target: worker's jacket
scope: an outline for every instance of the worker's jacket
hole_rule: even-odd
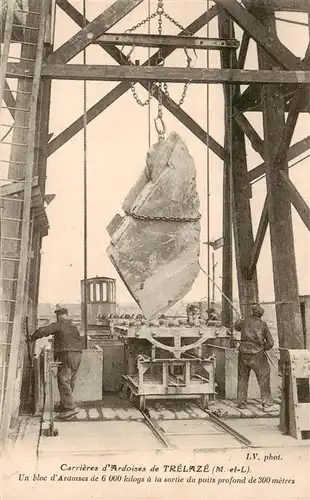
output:
[[[241,340],[239,350],[240,352],[250,354],[255,354],[260,352],[264,350],[269,350],[274,346],[274,342],[267,324],[262,320],[258,317],[253,316],[246,319],[241,319],[236,322],[234,326],[236,330],[241,332]]]
[[[43,337],[54,336],[54,347],[55,355],[58,353],[70,351],[78,352],[82,352],[81,345],[81,340],[79,332],[76,326],[72,324],[71,320],[63,319],[49,325],[38,328],[34,333],[32,337],[33,341]]]

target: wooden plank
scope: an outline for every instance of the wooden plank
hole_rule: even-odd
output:
[[[304,139],[296,143],[290,147],[287,153],[287,160],[290,161],[307,151],[310,147],[310,135]],[[248,172],[248,182],[250,183],[262,176],[265,175],[266,169],[266,163],[264,162]]]
[[[150,66],[127,66],[99,65],[65,64],[43,64],[42,69],[42,77],[63,80],[113,81],[156,81],[182,83],[187,82],[205,84],[237,83],[241,84],[258,83],[277,83],[282,84],[287,83],[310,84],[310,71],[306,71],[256,70],[189,68]],[[13,78],[25,76],[32,77],[33,73],[32,69],[26,64],[22,63],[8,63],[8,67],[7,72],[8,78]]]
[[[99,43],[103,45],[117,45],[130,46],[153,47],[171,46],[175,48],[188,48],[206,50],[219,50],[226,48],[237,49],[239,46],[239,41],[235,39],[226,39],[201,37],[183,36],[144,34],[127,34],[105,33],[97,38],[93,43],[95,44]]]
[[[304,223],[310,232],[310,209],[308,205],[302,197],[297,189],[293,183],[288,176],[287,172],[281,170],[280,173],[282,178],[285,182],[289,189],[289,197],[296,210],[300,216]]]
[[[249,12],[240,4],[235,0],[214,0],[216,4],[217,4],[224,8],[236,23],[243,29],[272,57],[285,68],[293,70],[296,70],[300,67],[298,58],[280,42],[276,35],[270,32],[254,15]]]
[[[248,138],[249,139],[254,150],[258,152],[261,156],[263,159],[264,151],[264,146],[263,141],[260,137],[259,135],[251,124],[243,114],[239,113],[235,109],[235,119],[239,126],[243,132]]]
[[[113,26],[136,7],[144,0],[117,0],[101,14],[91,22],[88,24],[69,40],[67,41],[52,54],[48,58],[48,63],[66,63],[82,51],[98,37]]]
[[[248,268],[248,276],[250,279],[256,269],[256,267],[260,253],[262,245],[264,240],[268,225],[268,208],[267,199],[266,197],[264,204],[256,236],[252,250],[250,254]]]

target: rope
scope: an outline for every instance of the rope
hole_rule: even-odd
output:
[[[88,337],[87,332],[88,328],[87,325],[88,321],[87,314],[87,261],[88,254],[87,235],[87,189],[87,82],[88,81],[84,80],[83,85],[83,171],[84,175],[83,184],[84,213],[84,259],[84,336],[85,348],[88,349]],[[83,0],[83,24],[86,28],[86,0]],[[83,63],[85,66],[87,61],[86,54],[86,48],[83,51]]]

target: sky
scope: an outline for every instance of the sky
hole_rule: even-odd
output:
[[[104,275],[117,278],[117,300],[124,303],[133,301],[117,274],[106,253],[110,238],[105,228],[116,213],[122,213],[121,206],[126,195],[144,168],[148,145],[148,110],[137,105],[129,91],[87,126],[88,216],[88,277]],[[56,195],[55,200],[46,208],[50,226],[49,235],[43,240],[40,290],[40,302],[56,303],[61,301],[67,303],[80,302],[80,280],[83,276],[83,132],[80,132],[51,156],[48,161],[47,172],[47,193]],[[224,142],[224,118],[223,91],[221,85],[209,85],[209,98],[206,85],[191,84],[183,109],[207,130],[207,112],[209,112],[209,132],[222,146]],[[53,81],[51,103],[50,131],[56,136],[83,113],[83,82]],[[188,130],[168,112],[164,110],[164,119],[168,133],[175,131],[183,138],[195,162],[202,217],[201,243],[206,240],[206,175],[208,159],[206,147]],[[222,237],[222,161],[210,150],[209,155],[210,187],[210,240]],[[309,259],[310,241],[309,234],[293,208],[293,217],[296,255],[300,294],[309,294]],[[187,25],[204,12],[207,6],[207,0],[191,1],[165,0],[165,10],[182,25]],[[309,39],[308,28],[277,21],[278,37],[298,56],[303,58]],[[273,300],[273,285],[269,233],[267,233],[258,265],[258,275],[261,300]],[[79,29],[72,20],[57,8],[55,40],[55,49],[76,33]],[[306,201],[310,202],[309,169],[309,158],[290,170],[291,178]],[[254,184],[251,203],[254,235],[257,228],[266,191],[264,179]],[[147,16],[149,4],[146,0],[109,31],[113,33],[123,32]],[[116,82],[88,82],[87,87],[87,105],[91,106],[110,90],[116,86]],[[87,64],[116,64],[99,46],[91,46],[86,50]],[[205,297],[207,290],[206,278],[201,272],[185,300],[199,300]],[[92,20],[110,5],[112,1],[87,0],[87,18]],[[309,114],[302,114],[298,121],[292,144],[309,134]],[[178,50],[166,60],[166,66],[186,66],[186,58],[183,51]],[[261,158],[246,141],[249,168],[253,168],[262,162]],[[257,69],[255,44],[251,42],[245,68]],[[216,17],[209,25],[196,35],[218,37]],[[151,144],[158,142],[153,123],[158,108],[155,100],[151,106]],[[247,117],[262,136],[262,121],[258,113],[246,113]],[[221,288],[221,249],[215,252],[216,270],[216,282]],[[218,51],[209,51],[209,67],[221,67]],[[182,92],[182,84],[169,84],[169,90],[174,100],[178,100]],[[200,51],[194,67],[207,67],[206,52]],[[163,34],[176,34],[179,30],[165,19],[163,29]],[[307,15],[281,13],[281,17],[307,22]],[[141,61],[147,58],[147,49],[137,48],[132,57]],[[200,263],[206,269],[206,245],[201,244]],[[142,100],[147,97],[146,92],[137,84],[137,90]],[[82,12],[82,1],[71,1],[76,8]],[[70,63],[82,63],[82,56],[78,55]],[[234,271],[234,297],[237,298],[236,276]],[[156,33],[156,22],[151,23],[151,32]],[[151,13],[156,9],[156,2],[151,1]],[[240,30],[236,27],[236,35],[240,40]],[[217,290],[216,300],[220,300],[220,294]],[[147,27],[138,32],[147,32]]]

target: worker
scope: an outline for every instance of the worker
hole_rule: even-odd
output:
[[[208,316],[207,318],[207,322],[214,321],[218,321],[220,320],[220,316],[219,316],[214,308],[209,308],[207,312]]]
[[[46,326],[41,327],[36,330],[31,337],[31,341],[35,341],[43,337],[54,336],[54,350],[55,360],[61,363],[58,368],[57,378],[60,397],[60,402],[55,409],[60,412],[59,417],[63,419],[69,418],[78,413],[79,411],[74,402],[73,395],[77,374],[81,361],[82,352],[80,334],[76,326],[68,319],[68,309],[56,305],[55,313],[57,321]]]
[[[261,394],[262,406],[264,411],[278,411],[279,407],[273,403],[271,396],[270,379],[270,368],[267,357],[266,352],[274,347],[274,342],[269,329],[267,323],[261,319],[264,313],[264,309],[258,305],[254,305],[251,309],[251,315],[245,319],[241,318],[237,320],[234,326],[236,330],[241,332],[241,336],[238,359],[238,375],[237,404],[238,408],[246,408],[249,377],[252,369],[255,374],[260,388]]]

